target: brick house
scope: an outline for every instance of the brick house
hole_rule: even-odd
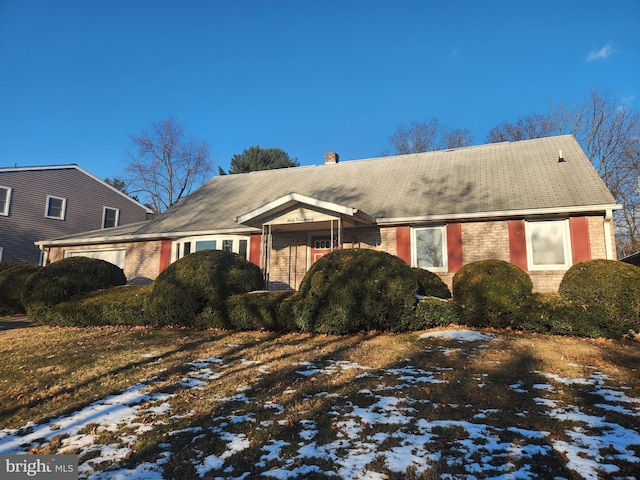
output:
[[[154,278],[170,263],[191,252],[206,248],[223,249],[238,253],[262,268],[271,288],[297,288],[308,269],[321,256],[337,248],[372,248],[396,255],[412,266],[435,271],[449,286],[456,271],[466,263],[495,257],[518,265],[532,277],[535,291],[555,291],[565,271],[576,262],[597,258],[616,259],[612,214],[618,206],[573,136],[561,136],[517,142],[509,142],[433,152],[341,162],[335,153],[327,154],[323,165],[273,170],[216,177],[153,220],[134,228],[114,229],[37,242],[52,262],[81,250],[120,248],[125,252],[124,271],[128,278]]]
[[[0,260],[10,262],[25,262],[37,264],[42,261],[42,252],[33,243],[39,240],[74,234],[95,229],[105,230],[118,226],[146,220],[152,211],[148,208],[92,175],[77,165],[0,168]]]

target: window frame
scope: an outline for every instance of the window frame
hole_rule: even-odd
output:
[[[189,254],[197,251],[196,246],[197,242],[216,242],[214,250],[224,250],[225,241],[233,241],[231,252],[241,255],[243,249],[245,254],[244,258],[249,260],[250,250],[250,236],[246,235],[205,235],[201,236],[190,236],[172,241],[171,261],[173,262]],[[240,246],[240,241],[246,241],[245,250]],[[185,251],[185,245],[189,245],[186,254]]]
[[[427,226],[411,227],[411,265],[415,268],[420,268],[434,272],[448,272],[448,259],[447,236],[447,230],[445,225],[425,225]],[[438,230],[441,232],[442,244],[442,248],[441,252],[442,256],[442,266],[438,267],[423,267],[418,265],[418,254],[417,233],[422,230]]]
[[[120,209],[112,207],[104,206],[103,205],[102,227],[103,229],[116,227],[120,225],[119,224]],[[115,212],[115,216],[114,225],[109,227],[108,228],[105,224],[107,217],[107,210],[111,210]]]
[[[12,193],[12,189],[13,188],[0,185],[0,188],[6,190],[6,193],[4,201],[5,203],[4,207],[0,212],[0,216],[9,216],[11,199]]]
[[[45,218],[48,218],[58,220],[65,220],[66,216],[66,208],[67,200],[66,198],[58,197],[50,195],[47,195],[47,198],[45,208]],[[62,202],[61,207],[60,216],[53,216],[49,214],[50,207],[50,203],[52,199],[59,200]]]
[[[525,230],[527,261],[527,266],[528,270],[533,271],[564,270],[568,270],[572,265],[571,233],[568,217],[561,219],[529,220],[525,221]],[[532,237],[535,232],[535,226],[552,223],[561,224],[563,247],[564,263],[560,264],[538,264],[534,263],[534,246]]]

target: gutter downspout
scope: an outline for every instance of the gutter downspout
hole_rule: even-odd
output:
[[[612,232],[612,223],[613,217],[612,210],[608,209],[605,214],[604,221],[604,229],[605,251],[605,255],[607,260],[615,260],[613,257]]]

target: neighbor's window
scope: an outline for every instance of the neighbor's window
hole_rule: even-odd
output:
[[[119,218],[119,209],[107,207],[104,207],[103,214],[103,223],[102,221],[103,228],[108,228],[118,226]]]
[[[59,219],[63,220],[65,217],[66,199],[52,196],[47,196],[47,203],[46,208],[45,217],[50,218]]]
[[[528,259],[528,269],[533,270],[566,269],[571,266],[570,233],[568,220],[553,220],[551,221],[544,221],[526,222],[527,255]]]
[[[0,187],[0,215],[7,216],[9,213],[9,209],[11,194],[11,188],[7,187]]]
[[[447,271],[447,256],[445,234],[444,226],[438,226],[432,227],[416,228],[412,229],[412,265],[419,268],[424,268],[433,271]]]

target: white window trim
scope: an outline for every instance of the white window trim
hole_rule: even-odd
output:
[[[106,214],[108,209],[110,210],[114,210],[116,213],[115,218],[115,222],[114,227],[120,226],[119,225],[119,221],[120,209],[113,207],[104,206],[103,208],[102,223],[102,228],[112,228],[110,227],[105,227]]]
[[[47,195],[47,200],[45,206],[45,218],[60,220],[65,220],[66,214],[66,207],[67,199],[65,198]],[[52,216],[48,215],[50,203],[51,198],[52,199],[62,200],[61,213],[61,217]]]
[[[572,260],[571,239],[570,228],[568,219],[561,219],[558,220],[525,221],[525,230],[527,257],[528,270],[533,271],[564,270],[568,270],[572,265]],[[563,223],[563,244],[565,263],[561,264],[557,264],[535,265],[533,259],[533,247],[531,241],[531,227],[533,224],[546,223],[552,223],[550,222]]]
[[[3,216],[7,216],[9,215],[12,192],[12,188],[11,187],[7,187],[0,185],[0,188],[6,189],[7,190],[6,201],[4,210],[0,211],[0,215]]]
[[[183,256],[184,243],[191,243],[191,248],[190,253],[196,252],[196,242],[203,241],[216,241],[216,250],[222,250],[223,240],[233,240],[233,245],[232,252],[239,254],[239,250],[240,240],[246,240],[247,244],[246,259],[249,260],[250,252],[250,236],[238,235],[207,235],[203,236],[191,236],[172,241],[171,254],[171,261],[174,262]]]
[[[434,272],[448,272],[448,260],[447,237],[447,230],[444,225],[433,225],[429,226],[411,227],[411,266],[415,268],[422,268]],[[428,268],[422,267],[418,267],[417,262],[418,264],[417,244],[416,231],[424,229],[440,229],[442,232],[442,240],[443,244],[442,248],[443,262],[443,267],[432,267]]]

